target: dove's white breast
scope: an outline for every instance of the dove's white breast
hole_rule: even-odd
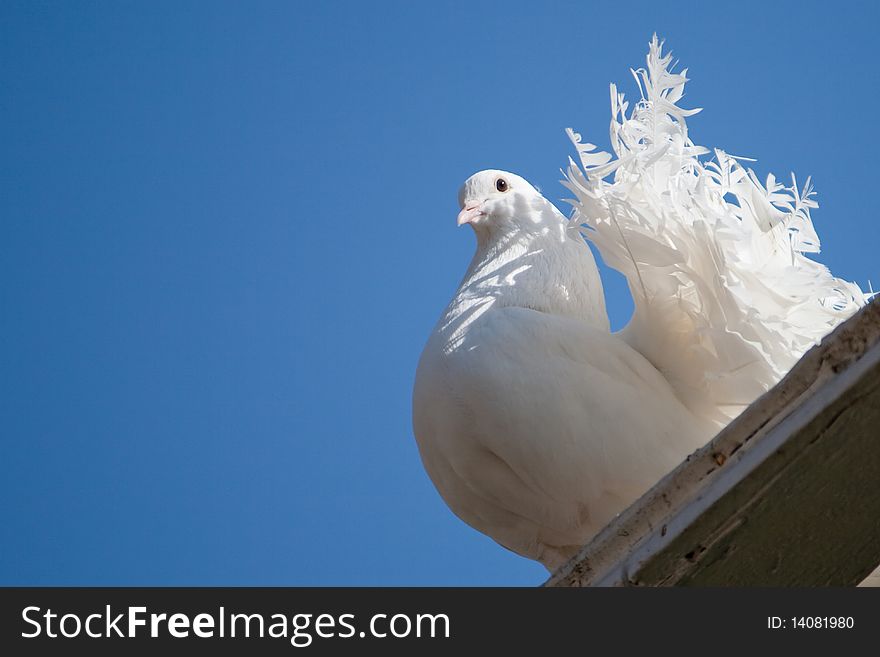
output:
[[[647,360],[606,329],[604,313],[591,318],[595,298],[572,287],[591,278],[589,271],[565,272],[569,268],[591,268],[599,285],[594,263],[585,246],[572,241],[563,248],[577,250],[562,254],[553,246],[532,245],[514,257],[502,258],[506,272],[519,272],[515,284],[486,288],[478,257],[426,346],[419,364],[414,392],[414,429],[426,469],[448,505],[464,520],[512,550],[555,568],[622,509],[708,438],[673,394],[667,382]],[[492,266],[499,269],[497,253]],[[650,435],[650,450],[643,442]]]

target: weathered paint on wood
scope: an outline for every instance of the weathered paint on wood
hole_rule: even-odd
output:
[[[880,300],[869,304],[804,356],[783,380],[759,399],[706,446],[694,454],[612,522],[546,582],[550,586],[703,585],[855,585],[880,564]]]

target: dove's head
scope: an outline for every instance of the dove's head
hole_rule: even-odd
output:
[[[526,180],[515,174],[499,170],[484,170],[473,175],[465,181],[459,192],[458,198],[461,211],[458,216],[457,225],[470,224],[480,238],[490,238],[494,236],[512,236],[519,233],[546,232],[553,228],[559,228],[564,221],[562,214]]]

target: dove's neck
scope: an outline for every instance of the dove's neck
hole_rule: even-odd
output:
[[[601,282],[592,254],[583,239],[566,234],[565,226],[561,223],[533,233],[516,232],[509,235],[495,236],[478,234],[478,248],[460,287],[447,312],[447,316],[466,312],[475,305],[482,307],[495,306],[523,307],[552,314],[573,317],[605,330],[609,328]]]

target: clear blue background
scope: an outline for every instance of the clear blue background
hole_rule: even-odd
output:
[[[864,285],[877,271],[877,14],[872,3],[546,3],[496,2],[349,3],[3,2],[0,16],[0,584],[318,584],[538,584],[544,568],[513,555],[463,524],[448,511],[423,471],[410,428],[410,393],[421,346],[463,273],[474,246],[470,230],[455,228],[457,188],[468,175],[487,166],[513,170],[532,180],[554,201],[565,195],[557,172],[572,151],[562,130],[570,125],[607,147],[609,81],[636,95],[628,67],[642,65],[649,37],[656,30],[691,71],[685,105],[707,108],[689,123],[696,142],[759,158],[758,173],[813,175],[822,208],[813,215],[824,247],[821,257],[839,275]],[[624,324],[630,305],[618,276],[606,276],[613,325]]]

